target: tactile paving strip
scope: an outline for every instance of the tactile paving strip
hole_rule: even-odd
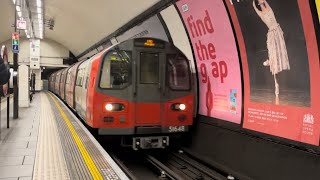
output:
[[[53,113],[47,97],[41,92],[41,108],[40,106],[41,111],[39,133],[37,146],[35,163],[33,177],[34,180],[54,180],[61,179],[65,180],[70,179],[68,172],[66,163],[59,136],[58,127]]]
[[[87,165],[82,156],[76,144],[71,132],[67,126],[65,121],[62,116],[54,101],[50,99],[52,109],[53,109],[59,128],[59,132],[60,136],[62,142],[65,155],[67,159],[67,166],[69,170],[71,179],[93,179]],[[61,110],[65,113],[66,118],[69,120],[83,144],[90,157],[94,163],[97,168],[103,179],[112,180],[116,179],[120,179],[119,177],[98,149],[78,123],[70,114],[67,110],[65,106],[60,103],[61,102],[56,101],[60,106]]]

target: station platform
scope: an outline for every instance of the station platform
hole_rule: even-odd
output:
[[[21,180],[72,179],[129,179],[125,174],[83,125],[64,104],[52,94],[48,92],[40,92],[35,95],[30,108],[19,108],[19,119],[10,118],[10,128],[7,130],[6,119],[6,101],[1,102],[1,120],[0,159],[0,180]],[[12,105],[10,105],[10,111],[12,111]]]

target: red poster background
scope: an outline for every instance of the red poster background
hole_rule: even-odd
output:
[[[227,4],[234,26],[239,45],[241,55],[244,80],[244,118],[243,127],[249,129],[289,139],[315,145],[319,145],[320,125],[320,80],[319,55],[315,32],[309,2],[308,0],[298,0],[298,3],[304,30],[309,63],[310,74],[311,102],[310,107],[296,107],[284,105],[276,105],[252,102],[250,100],[250,84],[248,64],[245,44],[240,25],[233,5],[231,5],[229,0],[224,0]],[[277,116],[267,120],[258,119],[252,115],[252,112],[256,112],[260,114],[271,114]]]

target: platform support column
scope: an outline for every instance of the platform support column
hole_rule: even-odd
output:
[[[17,119],[19,115],[18,114],[19,109],[18,104],[18,83],[17,76],[13,75],[13,91],[14,95],[13,100],[13,118],[16,119]],[[13,53],[13,66],[14,74],[17,74],[18,70],[18,53]],[[14,31],[17,32],[17,13],[15,7],[14,10],[15,14],[14,23]],[[9,103],[8,106],[9,108]]]

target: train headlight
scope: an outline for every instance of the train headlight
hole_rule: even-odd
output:
[[[113,107],[113,105],[111,104],[106,104],[105,109],[108,111],[112,111]]]
[[[118,103],[109,103],[105,105],[105,109],[108,111],[123,111],[125,108],[124,104]]]
[[[180,104],[179,107],[180,110],[185,110],[186,109],[186,105],[184,104]]]
[[[182,103],[174,103],[176,104],[172,104],[171,109],[177,111],[184,111],[186,109],[186,105]]]

